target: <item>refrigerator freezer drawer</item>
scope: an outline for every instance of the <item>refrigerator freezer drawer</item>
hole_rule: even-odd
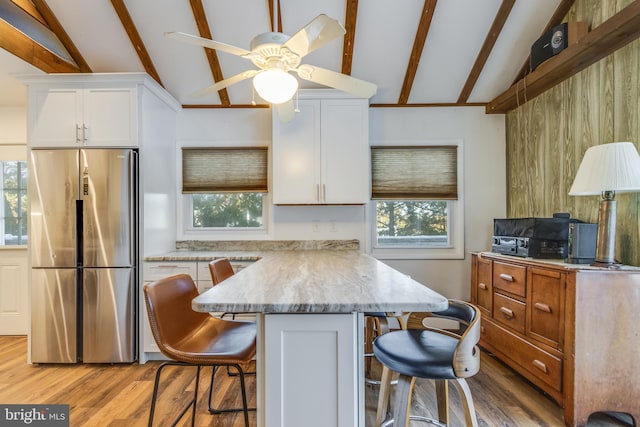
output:
[[[31,322],[31,362],[36,363],[77,363],[76,312],[77,308],[76,299],[76,269],[32,269],[31,274],[32,291]]]
[[[136,329],[135,304],[135,268],[83,268],[83,363],[126,363],[135,361],[137,352],[135,346]]]

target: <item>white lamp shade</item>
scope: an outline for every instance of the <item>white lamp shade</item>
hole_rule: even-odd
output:
[[[253,79],[253,84],[255,89],[262,98],[268,102],[274,104],[278,104],[291,100],[298,88],[298,81],[294,76],[279,68],[272,68],[258,73]]]
[[[640,191],[640,156],[634,144],[630,142],[618,142],[593,146],[586,151],[568,195],[574,196],[599,195],[605,191],[615,191],[616,193]]]

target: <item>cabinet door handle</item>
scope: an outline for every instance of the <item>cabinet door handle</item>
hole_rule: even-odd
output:
[[[478,283],[480,284],[478,285],[480,289],[487,290],[487,288],[488,288],[486,284],[481,282],[482,283]]]
[[[79,145],[82,141],[81,132],[81,126],[77,124],[76,125],[76,141]]]
[[[506,307],[501,307],[500,310],[507,318],[513,318],[515,317],[513,311],[509,309]]]
[[[549,305],[542,303],[535,303],[534,306],[536,309],[544,312],[551,313],[551,309]]]
[[[89,138],[89,132],[88,127],[85,123],[83,126],[83,141],[85,144],[88,140]]]
[[[546,374],[548,373],[548,369],[546,365],[542,362],[536,359],[534,359],[532,363],[535,367]]]
[[[505,281],[514,282],[514,280],[513,276],[506,274],[503,273],[498,276]]]
[[[326,201],[326,185],[324,184],[322,184],[322,201]]]
[[[317,201],[321,201],[320,196],[320,184],[316,184],[316,197]]]

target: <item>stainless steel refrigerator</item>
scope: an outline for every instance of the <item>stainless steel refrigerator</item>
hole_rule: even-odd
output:
[[[129,149],[33,149],[30,153],[29,186],[30,222],[29,240],[31,259],[31,332],[30,337],[31,359],[32,363],[111,363],[136,361],[137,349],[136,299],[137,295],[137,183],[136,179],[137,151]]]

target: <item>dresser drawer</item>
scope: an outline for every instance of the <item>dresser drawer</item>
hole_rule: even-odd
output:
[[[494,324],[486,319],[482,319],[481,334],[481,340],[490,344],[492,348],[501,353],[517,365],[527,371],[531,375],[524,375],[528,377],[532,376],[558,392],[561,392],[562,368],[562,362],[560,358],[542,350],[496,324]],[[544,385],[540,385],[544,390]]]
[[[491,260],[477,259],[476,272],[477,276],[475,285],[476,299],[476,305],[486,310],[490,315],[492,308],[492,266],[493,264]]]
[[[493,306],[494,307],[493,318],[497,321],[523,334],[525,333],[525,322],[526,304],[498,293],[494,293],[494,297]]]
[[[503,263],[497,261],[493,263],[493,285],[494,289],[500,289],[518,296],[525,297],[526,295],[526,267]]]
[[[530,307],[527,324],[527,335],[554,348],[561,349],[564,341],[565,274],[556,271],[536,268],[529,268],[527,281],[528,285],[528,291],[527,300]]]
[[[146,282],[150,282],[179,274],[189,274],[195,282],[197,279],[197,267],[196,262],[163,262],[165,261],[158,262],[155,261],[151,262],[144,262],[143,269],[143,280]]]

